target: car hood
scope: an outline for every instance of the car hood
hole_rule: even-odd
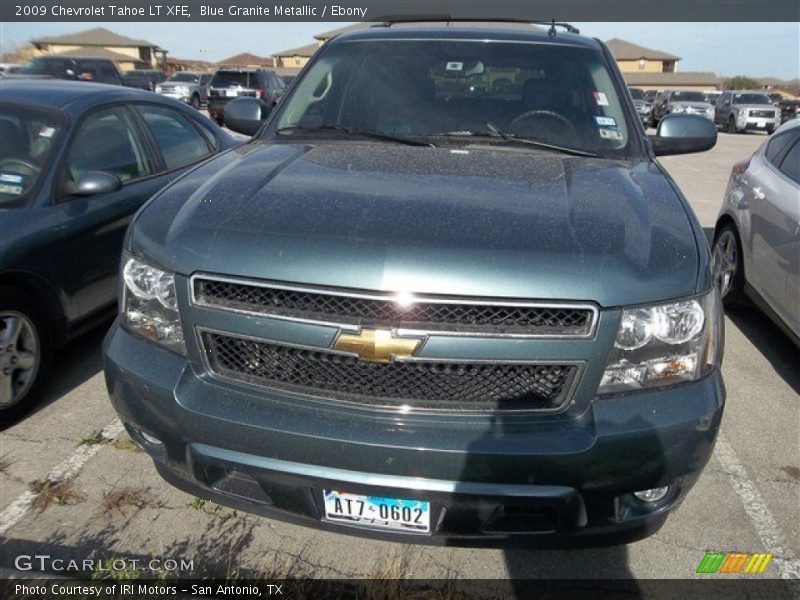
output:
[[[288,282],[364,289],[510,298],[590,300],[606,306],[656,301],[695,293],[700,262],[694,222],[667,178],[650,161],[618,161],[488,147],[426,148],[368,142],[334,141],[315,145],[250,143],[212,160],[171,185],[143,209],[132,228],[128,244],[132,252],[162,267],[186,275],[199,271]]]

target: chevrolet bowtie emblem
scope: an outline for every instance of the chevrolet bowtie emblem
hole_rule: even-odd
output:
[[[335,350],[357,354],[361,360],[380,363],[389,363],[394,358],[411,357],[421,344],[424,338],[395,338],[390,330],[363,329],[359,334],[340,333],[333,346]]]

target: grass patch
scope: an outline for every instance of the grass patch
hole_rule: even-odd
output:
[[[36,494],[32,506],[38,513],[42,513],[46,509],[53,504],[61,506],[75,505],[85,500],[85,495],[74,489],[74,482],[71,480],[67,480],[55,482],[36,480],[30,484],[30,490]]]
[[[105,514],[111,513],[116,511],[127,517],[126,509],[130,509],[139,510],[157,505],[150,492],[149,488],[136,488],[128,486],[104,494],[101,506]]]
[[[126,436],[122,436],[115,440],[112,445],[115,449],[120,450],[134,452],[142,452],[142,450],[130,437]]]
[[[98,431],[89,436],[84,438],[80,440],[78,446],[88,445],[88,446],[106,443],[109,441],[103,434],[102,431]]]

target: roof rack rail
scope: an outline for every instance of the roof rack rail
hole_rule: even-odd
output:
[[[510,18],[454,18],[448,14],[438,14],[404,15],[387,15],[371,19],[374,23],[371,27],[390,27],[394,24],[411,23],[443,22],[464,23],[490,22],[503,23],[531,24],[532,25],[549,25],[548,34],[551,38],[556,35],[556,27],[560,27],[571,33],[576,34],[580,33],[579,29],[569,23],[552,20],[548,21],[534,21]]]

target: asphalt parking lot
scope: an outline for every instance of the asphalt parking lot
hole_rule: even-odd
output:
[[[517,578],[692,578],[706,551],[772,552],[775,557],[762,577],[793,578],[800,576],[800,442],[800,367],[795,346],[765,317],[754,310],[726,317],[726,350],[723,370],[728,393],[726,412],[715,454],[690,496],[657,535],[626,547],[572,551],[545,551],[416,547],[340,536],[246,515],[196,499],[170,487],[159,478],[146,455],[133,446],[118,426],[104,387],[100,347],[105,327],[90,332],[59,353],[46,396],[31,415],[0,433],[0,532],[2,547],[0,566],[11,569],[20,554],[48,554],[55,558],[156,558],[193,561],[193,575],[311,575],[320,577]],[[721,133],[716,147],[708,153],[664,158],[664,163],[686,194],[705,228],[712,228],[732,163],[751,154],[765,138],[762,134],[732,135]]]

